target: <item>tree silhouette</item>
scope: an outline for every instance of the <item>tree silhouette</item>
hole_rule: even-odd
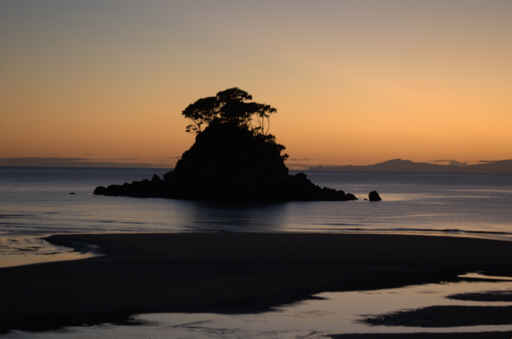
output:
[[[181,113],[193,122],[186,127],[186,131],[198,134],[211,123],[232,124],[239,126],[245,126],[255,133],[267,134],[270,125],[269,120],[270,115],[277,112],[275,108],[269,105],[253,102],[252,97],[249,93],[236,87],[217,92],[216,96],[201,98],[189,105]],[[253,117],[256,117],[256,123],[254,122]]]
[[[194,144],[183,153],[173,169],[166,173],[162,179],[155,175],[152,180],[135,181],[121,185],[98,186],[93,193],[100,195],[146,197],[163,197],[167,198],[239,202],[244,201],[288,201],[295,200],[310,201],[319,200],[340,201],[357,199],[354,195],[338,190],[318,186],[312,183],[304,173],[290,174],[285,162],[288,156],[282,153],[286,147],[277,143],[275,137],[268,132],[270,115],[277,112],[274,107],[252,101],[252,96],[245,91],[235,87],[218,92],[216,96],[201,98],[186,107],[182,114],[193,122],[185,129],[196,134]]]

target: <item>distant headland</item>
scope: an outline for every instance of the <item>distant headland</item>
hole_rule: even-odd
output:
[[[100,186],[94,190],[94,194],[111,196],[156,197],[179,199],[239,201],[335,201],[358,200],[353,194],[342,191],[315,185],[302,173],[291,175],[285,163],[288,155],[282,153],[286,147],[277,143],[274,136],[268,132],[270,115],[278,112],[274,107],[252,101],[252,95],[238,88],[231,88],[218,92],[215,96],[202,98],[191,104],[182,112],[183,116],[191,121],[185,130],[196,135],[195,142],[178,160],[174,169],[166,173],[162,178],[156,175],[150,180],[136,181],[120,185]]]
[[[436,161],[436,163],[422,162],[414,162],[409,160],[399,159],[394,159],[371,165],[365,165],[357,166],[353,165],[339,166],[317,166],[309,167],[308,170],[313,171],[327,171],[350,172],[405,172],[409,173],[413,172],[422,173],[477,173],[500,174],[512,174],[512,160],[486,161],[481,161],[475,164],[469,164],[458,162],[453,160],[449,161]]]

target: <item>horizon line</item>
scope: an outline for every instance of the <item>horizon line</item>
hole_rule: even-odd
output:
[[[8,158],[0,158],[0,167],[6,168],[23,167],[54,168],[139,168],[172,169],[171,162],[166,163],[162,161],[126,161],[131,159],[114,159],[102,161],[97,159],[74,157],[10,157]],[[481,160],[473,162],[462,162],[455,160],[443,160],[415,161],[399,158],[365,164],[325,164],[319,163],[317,164],[305,162],[304,159],[296,159],[299,161],[293,162],[293,158],[287,164],[291,170],[312,170],[322,168],[329,169],[327,168],[335,169],[341,167],[368,167],[389,162],[396,161],[409,162],[415,164],[427,164],[436,166],[457,167],[463,168],[474,165],[499,163],[505,161],[512,161],[512,159],[486,160]]]

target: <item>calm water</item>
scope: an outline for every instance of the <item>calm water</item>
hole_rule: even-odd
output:
[[[117,232],[143,232],[254,231],[377,232],[389,232],[478,236],[509,239],[512,233],[512,176],[435,174],[380,174],[313,172],[307,174],[315,183],[352,192],[362,199],[372,190],[378,190],[385,201],[374,203],[362,200],[350,202],[294,202],[275,204],[231,205],[189,201],[95,196],[91,193],[95,186],[141,179],[165,173],[164,169],[65,168],[64,168],[0,168],[0,265],[9,265],[40,260],[56,260],[68,250],[49,246],[38,238],[44,235],[58,233]]]
[[[92,192],[95,186],[151,177],[154,173],[163,174],[164,169],[22,168],[0,168],[0,266],[16,265],[42,261],[59,260],[80,256],[68,249],[54,247],[41,240],[41,236],[57,233],[141,232],[247,231],[290,232],[305,231],[328,232],[375,232],[477,236],[511,240],[512,234],[512,176],[479,175],[324,173],[307,173],[314,182],[354,193],[362,199],[372,190],[378,190],[385,201],[374,203],[362,200],[350,202],[295,202],[276,204],[255,204],[232,206],[224,204],[160,199],[146,199],[94,196]],[[146,326],[133,327],[105,325],[34,334],[15,332],[8,334],[7,338],[169,338],[295,338],[302,337],[321,338],[330,333],[365,332],[410,332],[419,329],[398,327],[370,327],[359,321],[364,314],[378,314],[389,311],[440,304],[467,304],[472,303],[445,299],[446,294],[493,289],[512,289],[512,281],[496,283],[472,283],[434,284],[368,292],[323,293],[323,300],[311,300],[281,307],[275,311],[252,315],[174,314],[140,315],[138,318],[150,321]],[[511,330],[511,326],[479,326],[462,328],[434,329],[428,331],[464,331]]]
[[[500,282],[465,282],[416,285],[399,288],[370,291],[362,291],[327,293],[318,294],[319,299],[314,299],[283,306],[272,311],[256,314],[229,315],[205,313],[177,313],[147,314],[136,316],[136,319],[144,321],[144,325],[134,326],[103,325],[84,327],[73,327],[57,331],[38,333],[28,333],[16,330],[4,336],[13,339],[35,338],[42,339],[74,339],[97,338],[103,339],[126,338],[170,338],[205,339],[226,338],[233,339],[244,338],[248,339],[271,338],[328,338],[329,334],[352,333],[470,332],[501,331],[512,331],[512,325],[479,325],[475,326],[427,328],[396,326],[373,326],[361,321],[368,316],[434,305],[501,306],[511,306],[512,302],[482,302],[453,300],[445,297],[449,295],[465,292],[498,291],[511,291],[512,281],[505,280]]]

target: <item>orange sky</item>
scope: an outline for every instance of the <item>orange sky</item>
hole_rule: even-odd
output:
[[[280,111],[272,119],[271,131],[291,156],[290,163],[327,164],[367,164],[398,157],[419,161],[450,159],[466,161],[512,159],[512,95],[512,2],[502,0],[476,1],[328,1],[218,1],[104,1],[72,2],[56,0],[46,2],[6,0],[0,4],[0,47],[2,51],[0,86],[0,158],[35,157],[74,157],[111,162],[134,162],[169,166],[193,141],[193,136],[184,132],[186,122],[179,113],[192,101],[235,85],[253,94],[255,100],[273,105]]]

